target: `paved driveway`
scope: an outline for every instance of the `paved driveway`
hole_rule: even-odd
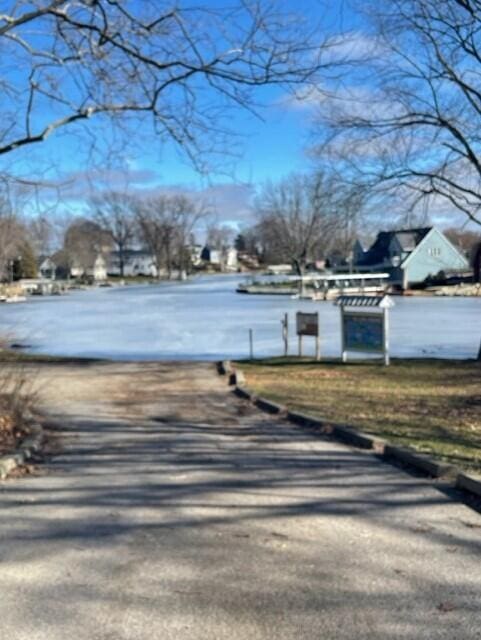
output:
[[[412,477],[366,454],[309,434],[255,410],[231,395],[211,364],[183,364],[176,367],[168,364],[42,365],[39,377],[44,406],[63,448],[34,476],[0,484],[0,638],[7,640],[130,640],[385,639],[413,640],[435,638],[468,640],[481,637],[481,515],[452,501],[425,481]]]

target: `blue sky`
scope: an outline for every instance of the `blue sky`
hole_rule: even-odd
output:
[[[28,146],[0,157],[0,177],[5,173],[38,183],[49,184],[51,188],[38,190],[33,199],[23,194],[18,201],[30,212],[62,210],[76,214],[87,213],[91,194],[100,190],[135,191],[147,194],[188,192],[195,199],[201,199],[217,214],[218,222],[239,230],[253,222],[251,203],[257,189],[268,180],[276,181],[292,172],[310,171],[315,165],[310,151],[318,140],[313,133],[313,121],[320,102],[324,100],[324,112],[344,104],[354,111],[387,107],[381,100],[376,103],[376,77],[367,65],[360,65],[347,72],[338,68],[322,75],[319,94],[313,92],[302,101],[296,100],[282,87],[260,87],[255,94],[257,116],[239,107],[221,111],[220,119],[214,120],[213,113],[221,106],[221,92],[213,94],[210,85],[195,75],[194,92],[207,116],[200,125],[217,129],[227,125],[233,134],[223,149],[233,152],[217,156],[216,169],[200,175],[185,154],[166,138],[153,135],[151,115],[128,129],[113,126],[105,116],[93,116],[87,128],[68,127],[60,129],[41,144]],[[372,2],[368,0],[264,0],[282,9],[296,12],[304,17],[319,43],[337,41],[334,60],[338,62],[340,54],[371,54],[373,60],[385,60],[386,51],[370,33],[369,20],[352,9],[356,5],[367,11]],[[23,53],[3,57],[1,63],[3,76],[19,93],[3,93],[0,114],[0,145],[23,129],[28,102],[29,55],[22,49]],[[213,29],[210,15],[207,28],[201,35],[216,33],[215,42],[231,65],[229,56],[239,50],[239,32],[233,38],[230,30]],[[162,60],[171,60],[185,45],[185,33],[174,26],[160,38]],[[36,105],[34,126],[40,129],[60,114],[65,107],[61,101],[56,101],[56,111],[50,110],[51,100],[43,94]],[[406,203],[398,201],[385,205],[376,200],[378,226],[389,226],[398,222],[399,214],[406,213]],[[161,114],[164,121],[172,122],[185,105],[179,97],[179,84],[174,84],[173,94],[162,92]],[[72,64],[58,84],[63,98],[83,89],[75,74],[90,73]],[[434,202],[432,219],[441,224],[457,224],[451,206],[438,200]],[[85,98],[88,105],[102,103],[104,90],[109,94],[109,84],[86,82],[90,92]],[[126,0],[127,4],[138,8],[166,6],[170,0]],[[108,72],[125,80],[122,70],[130,68],[128,59],[123,66],[115,56],[116,64],[108,66]],[[196,6],[224,7],[239,0],[200,0]],[[41,43],[50,41],[52,31],[49,23],[39,37],[36,31],[31,37]],[[218,49],[208,37],[201,41],[207,56]],[[99,71],[95,61],[103,59],[94,44],[89,64]],[[359,158],[364,167],[369,156],[361,144]],[[122,82],[122,89],[134,87],[137,99],[139,84]],[[190,12],[192,29],[197,27],[199,14]],[[345,157],[351,159],[353,146],[350,138],[346,147],[350,152]],[[12,6],[7,0],[0,0],[0,10]],[[329,100],[322,92],[328,88],[336,98]],[[190,0],[177,0],[183,6],[190,6]],[[114,103],[118,85],[113,83]]]
[[[60,179],[63,184],[64,204],[72,211],[81,212],[92,181],[98,181],[98,188],[131,188],[153,192],[157,190],[188,190],[208,199],[219,215],[219,221],[239,226],[250,222],[249,202],[256,187],[268,180],[276,180],[291,172],[308,170],[312,166],[306,150],[311,142],[312,108],[293,103],[283,88],[263,88],[257,93],[259,118],[240,109],[229,114],[229,127],[240,135],[229,144],[237,158],[228,158],[217,165],[220,170],[201,177],[173,144],[148,136],[149,125],[139,129],[135,146],[120,150],[108,160],[95,155],[86,162],[85,139],[76,139],[73,129],[59,131],[46,141],[8,156],[9,168],[21,175],[56,181],[60,169]],[[327,2],[320,0],[279,0],[279,4],[307,16],[311,25],[320,24],[320,39],[343,31],[358,30],[361,26],[360,19],[350,8],[346,0]],[[111,137],[109,129],[100,118],[91,124],[91,135],[98,140]],[[227,0],[209,0],[212,7],[225,6]],[[141,0],[135,0],[140,7]],[[120,134],[118,141],[123,142]]]

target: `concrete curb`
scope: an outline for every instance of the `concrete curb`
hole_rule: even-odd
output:
[[[382,454],[386,445],[385,441],[379,438],[365,434],[347,425],[342,425],[316,418],[307,414],[291,411],[287,411],[287,417],[290,421],[305,427],[311,428],[315,428],[324,434],[330,435],[339,440],[363,449],[373,450],[377,453]]]
[[[415,468],[420,471],[434,478],[447,478],[456,476],[459,472],[457,468],[449,464],[438,461],[424,454],[415,451],[409,448],[386,444],[384,451],[384,457],[388,459],[394,459]]]
[[[334,425],[333,430],[334,436],[346,443],[356,446],[363,449],[372,450],[379,454],[384,454],[386,443],[383,439],[363,433],[352,427],[343,425]]]
[[[250,390],[243,386],[237,385],[236,385],[234,389],[234,393],[238,396],[249,401],[254,402],[255,398],[255,396]]]
[[[323,422],[313,417],[303,413],[287,410],[287,418],[289,421],[301,426],[310,428],[315,427],[323,428]]]
[[[233,370],[231,361],[227,360],[223,360],[216,363],[218,372],[221,375],[225,375],[230,374]]]
[[[473,494],[477,497],[481,497],[481,476],[470,476],[463,473],[459,473],[456,478],[456,488],[467,492]]]
[[[12,471],[23,465],[37,453],[41,450],[44,438],[43,428],[38,423],[34,423],[29,427],[32,433],[23,440],[14,452],[0,457],[0,480],[5,480]]]
[[[462,473],[454,466],[437,460],[407,447],[391,445],[383,439],[362,432],[348,425],[342,425],[323,420],[307,414],[289,410],[285,405],[279,404],[262,397],[258,397],[245,386],[245,378],[242,371],[235,369],[229,361],[231,375],[234,379],[235,388],[234,393],[242,398],[250,401],[260,409],[268,413],[285,416],[289,421],[300,426],[316,430],[325,435],[329,435],[342,442],[377,454],[385,461],[397,461],[422,473],[433,478],[447,479],[453,487],[471,494],[477,497],[481,497],[481,476],[472,476]]]
[[[287,414],[287,407],[269,400],[262,397],[255,397],[254,403],[257,407],[268,413],[280,415],[279,414],[283,415]]]
[[[229,382],[230,385],[239,386],[244,386],[246,381],[243,372],[238,370],[233,370],[230,375]]]

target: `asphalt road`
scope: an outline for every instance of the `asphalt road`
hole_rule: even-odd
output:
[[[131,640],[400,639],[481,639],[481,515],[450,499],[425,480],[415,478],[365,453],[319,438],[258,411],[231,395],[210,364],[118,364],[42,365],[39,375],[43,408],[53,429],[52,447],[59,450],[34,475],[0,483],[0,640]]]

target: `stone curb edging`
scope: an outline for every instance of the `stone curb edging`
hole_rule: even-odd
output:
[[[274,402],[259,396],[254,399],[254,404],[259,408],[264,411],[268,413],[280,415],[287,415],[288,413],[287,407],[283,405]]]
[[[223,360],[225,361],[220,361],[216,363],[218,372],[221,375],[225,375],[230,374],[233,372],[233,368],[231,362],[228,360]]]
[[[347,425],[343,425],[323,420],[298,412],[288,411],[287,418],[292,422],[310,428],[314,428],[324,435],[330,435],[345,443],[353,445],[359,448],[372,450],[380,454],[384,453],[385,441],[375,436],[371,436]]]
[[[242,386],[236,385],[234,389],[234,393],[238,396],[249,401],[254,402],[255,398],[254,394],[248,389],[247,388]]]
[[[477,497],[481,497],[481,476],[470,476],[463,473],[459,473],[456,478],[456,488],[467,492],[476,495]]]
[[[30,426],[31,435],[25,437],[15,451],[9,454],[0,457],[0,480],[5,480],[10,473],[30,459],[41,450],[44,438],[43,430],[40,424],[34,421]]]
[[[300,412],[291,411],[285,406],[256,395],[245,386],[245,377],[241,370],[235,369],[229,360],[228,365],[228,371],[230,375],[230,384],[235,385],[234,392],[240,397],[250,401],[262,410],[272,414],[283,415],[290,421],[301,426],[314,429],[325,435],[330,435],[343,442],[375,453],[387,461],[393,460],[409,466],[433,478],[440,479],[445,479],[451,482],[453,487],[467,492],[481,499],[481,476],[475,477],[461,472],[454,466],[435,459],[407,447],[391,445],[383,439],[366,434],[348,425],[342,425],[323,420]]]
[[[437,478],[454,478],[460,471],[452,465],[438,461],[424,454],[415,451],[406,447],[395,446],[387,444],[384,449],[384,457],[389,458],[393,458],[403,463],[414,467],[432,477]]]

